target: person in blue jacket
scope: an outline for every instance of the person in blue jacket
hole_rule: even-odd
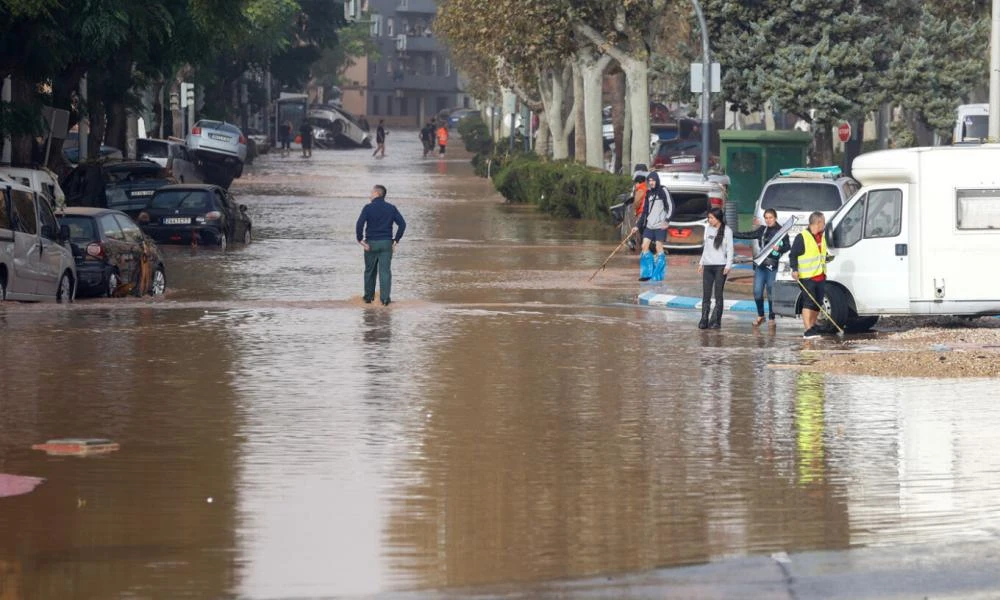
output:
[[[391,261],[394,250],[404,234],[406,223],[398,209],[392,204],[385,200],[387,189],[381,185],[375,185],[371,191],[370,202],[362,210],[356,224],[356,235],[358,243],[364,248],[365,267],[364,280],[364,303],[371,303],[374,299],[377,273],[380,289],[380,300],[383,305],[389,305],[391,301]],[[397,228],[393,235],[394,223]]]

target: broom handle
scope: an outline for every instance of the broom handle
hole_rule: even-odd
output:
[[[800,279],[796,278],[796,280],[802,289],[810,299],[836,328],[842,336],[844,334],[844,330],[839,325],[826,310],[821,303],[817,302],[816,300],[806,287],[802,283]]]
[[[588,279],[590,282],[600,271],[604,269],[613,256],[623,247],[634,234],[634,232],[630,232],[612,252],[605,260],[602,264]]]

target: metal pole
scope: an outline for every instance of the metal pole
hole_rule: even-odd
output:
[[[990,57],[990,91],[988,136],[991,142],[1000,142],[1000,0],[992,0],[992,7]]]
[[[87,74],[85,73],[81,78],[79,85],[79,94],[82,101],[81,106],[80,117],[78,129],[78,140],[79,162],[84,162],[88,157],[88,151],[90,128],[90,123],[89,119],[90,109],[87,104],[88,96],[88,89]]]
[[[702,138],[702,175],[706,179],[709,166],[709,139],[711,75],[711,67],[707,25],[700,4],[698,0],[692,0],[701,30],[702,46],[702,85],[701,104]],[[1000,0],[994,0],[995,5]]]

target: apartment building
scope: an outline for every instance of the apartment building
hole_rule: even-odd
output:
[[[432,31],[432,24],[437,11],[436,0],[346,0],[344,13],[350,21],[368,23],[380,55],[377,61],[358,56],[354,65],[347,69],[341,85],[343,108],[356,115],[364,116],[372,126],[383,118],[389,126],[418,128],[433,116],[452,108],[469,106],[471,101],[461,90],[459,77],[445,47]]]

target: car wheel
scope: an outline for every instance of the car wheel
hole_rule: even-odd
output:
[[[117,271],[113,270],[108,276],[107,285],[105,292],[106,297],[110,298],[114,296],[116,290],[120,284],[120,282]]]
[[[826,285],[824,292],[824,296],[822,304],[826,312],[833,321],[843,329],[851,313],[847,293],[839,287],[832,285]],[[829,322],[829,318],[821,311],[817,323],[822,327],[829,331],[836,332],[837,328]]]
[[[218,240],[218,245],[221,250],[225,251],[228,246],[228,239],[226,233],[220,233]]]
[[[239,164],[235,171],[235,178],[239,178],[242,176],[243,170],[243,165],[244,167],[243,163]]]
[[[61,276],[56,294],[56,303],[72,303],[74,299],[74,290],[72,278],[70,274],[67,272]]]
[[[248,245],[251,243],[252,239],[251,227],[246,227],[243,238],[243,244]]]
[[[154,271],[151,284],[150,295],[155,296],[160,296],[165,294],[166,286],[166,281],[165,272],[163,266],[161,265]]]

